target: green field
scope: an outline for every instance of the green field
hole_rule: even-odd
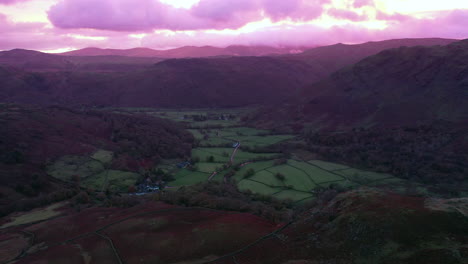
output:
[[[102,150],[98,150],[89,157],[83,156],[65,156],[61,158],[48,167],[47,170],[48,174],[63,181],[71,181],[74,176],[80,176],[80,186],[88,188],[92,188],[99,191],[104,191],[108,189],[115,192],[127,192],[129,187],[135,184],[140,177],[137,173],[115,170],[110,170],[106,167],[112,162],[113,156],[113,152]]]
[[[281,187],[286,187],[285,182],[281,181],[282,180],[277,179],[273,173],[265,170],[261,170],[263,171],[256,172],[254,176],[250,177],[249,179],[260,182],[264,183],[270,186]]]
[[[284,174],[285,178],[285,184],[291,188],[295,190],[303,191],[307,191],[309,192],[313,190],[317,186],[310,178],[306,173],[291,166],[287,165],[281,165],[266,169],[274,175],[278,173]]]
[[[333,171],[347,169],[351,168],[345,165],[334,163],[317,160],[312,160],[307,163],[309,163],[316,166],[329,171]]]
[[[234,159],[234,162],[237,163],[242,163],[250,161],[256,159],[273,159],[279,155],[276,153],[255,153],[247,152],[239,150],[236,155]]]
[[[264,195],[272,195],[279,199],[290,199],[298,202],[314,199],[317,190],[327,188],[355,188],[361,186],[377,186],[384,185],[391,186],[395,189],[402,189],[403,181],[391,175],[361,170],[340,164],[318,160],[303,161],[296,158],[289,159],[285,162],[275,162],[275,159],[283,157],[280,153],[255,153],[257,148],[266,149],[270,146],[282,142],[301,142],[301,138],[294,135],[285,135],[275,134],[270,131],[240,126],[238,120],[249,109],[226,109],[214,110],[210,109],[188,110],[170,110],[138,109],[138,111],[183,123],[193,135],[197,141],[197,147],[192,150],[192,159],[195,163],[191,168],[181,169],[174,167],[177,161],[173,161],[173,166],[166,164],[159,167],[174,175],[175,180],[168,185],[176,187],[195,184],[206,181],[214,171],[218,172],[211,180],[223,182],[226,174],[234,172],[232,168],[222,169],[229,166],[234,149],[233,144],[239,141],[241,145],[233,159],[233,166],[241,166],[232,178],[237,184],[240,190],[245,190]],[[209,119],[205,121],[195,121],[194,116],[203,116]],[[235,117],[223,121],[222,115],[229,115]],[[246,172],[253,169],[253,175],[246,177]],[[103,151],[95,156],[105,156]]]
[[[288,164],[304,172],[308,175],[309,175],[310,179],[317,184],[321,185],[321,184],[329,182],[341,181],[345,179],[344,177],[329,171],[322,169],[319,168],[309,163],[296,161],[294,160],[288,160]]]
[[[229,162],[230,158],[230,156],[235,148],[197,148],[192,150],[192,158],[197,158],[202,162],[206,162],[212,156],[214,159],[214,163],[225,163]]]
[[[91,177],[86,178],[82,183],[83,186],[88,187],[94,188],[96,190],[104,190],[108,189],[115,192],[127,192],[129,187],[135,184],[139,177],[140,177],[138,173],[129,172],[114,170],[107,170]]]
[[[222,165],[222,164],[217,163],[213,163],[201,162],[196,164],[197,171],[205,173],[209,173],[210,174],[221,169]]]
[[[204,173],[202,172],[192,171],[185,169],[181,169],[175,176],[176,180],[169,183],[170,186],[175,186],[173,187],[182,186],[187,186],[192,185],[203,182],[206,182],[209,177],[212,173]]]
[[[95,152],[91,157],[92,158],[98,161],[99,161],[104,164],[110,164],[113,159],[113,152],[104,150],[99,150]]]
[[[264,184],[253,181],[247,179],[238,183],[239,190],[244,191],[249,190],[255,193],[265,195],[272,195],[278,192],[282,191],[282,188],[276,188],[270,187]]]
[[[314,192],[316,188],[327,188],[331,186],[340,186],[346,188],[355,188],[364,185],[374,186],[383,185],[389,185],[397,187],[404,182],[400,179],[387,174],[364,171],[343,166],[343,165],[320,161],[306,162],[290,159],[285,164],[279,165],[274,165],[274,160],[250,163],[242,167],[234,176],[241,190],[249,190],[255,193],[264,194],[274,193],[276,198],[283,199],[290,199],[294,201],[311,200],[314,196]],[[245,172],[252,168],[255,172],[253,176],[245,179]],[[276,175],[279,173],[284,176],[284,180],[279,179]]]
[[[229,139],[236,140],[241,142],[243,146],[254,147],[263,147],[272,145],[294,138],[294,136],[290,135],[272,135],[270,136],[232,136],[226,137]]]
[[[48,174],[58,179],[66,181],[70,181],[74,175],[76,175],[83,179],[99,173],[103,172],[105,169],[102,163],[89,157],[83,156],[64,156],[48,167],[47,170]]]

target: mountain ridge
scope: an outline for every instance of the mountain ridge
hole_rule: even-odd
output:
[[[58,54],[58,55],[71,56],[95,56],[112,55],[134,57],[149,57],[172,58],[208,57],[219,56],[263,56],[275,54],[285,54],[304,50],[304,48],[278,48],[267,46],[254,46],[232,45],[225,48],[221,48],[212,46],[185,46],[177,48],[164,50],[159,50],[143,47],[127,49],[106,49],[91,47]]]

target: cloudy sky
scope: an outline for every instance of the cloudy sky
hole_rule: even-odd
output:
[[[57,52],[87,47],[118,48],[148,47],[158,49],[165,49],[188,45],[202,46],[209,45],[222,47],[235,44],[248,45],[292,46],[307,46],[339,43],[356,43],[394,38],[436,37],[461,39],[468,38],[468,0],[0,0],[0,50],[20,48]]]

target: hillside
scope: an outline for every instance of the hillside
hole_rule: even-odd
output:
[[[458,41],[453,39],[427,38],[423,38],[419,39],[396,39],[358,44],[350,45],[341,43],[334,45],[319,47],[307,50],[302,53],[291,55],[284,55],[284,57],[292,58],[308,62],[308,63],[320,65],[325,77],[334,72],[346,66],[354,64],[365,58],[376,54],[382,51],[389,49],[397,48],[405,46],[409,47],[416,46],[430,46],[441,45],[443,46]]]
[[[78,212],[61,205],[45,209],[52,215],[38,222],[26,221],[39,216],[40,211],[16,215],[4,222],[1,239],[8,243],[1,260],[15,260],[19,263],[45,262],[50,263],[63,263],[64,259],[78,263],[85,259],[102,263],[196,263],[284,264],[347,263],[458,264],[466,263],[468,256],[466,236],[468,232],[467,199],[430,199],[400,196],[371,189],[363,189],[323,199],[305,208],[293,221],[275,226],[272,222],[247,213],[240,213],[195,207],[180,207],[159,202],[146,202],[130,208],[110,208],[94,207]],[[198,193],[197,199],[206,198],[203,193]]]
[[[452,122],[467,121],[468,111],[466,104],[468,97],[468,41],[464,40],[445,46],[423,47],[403,47],[384,51],[376,55],[365,59],[354,65],[345,68],[333,74],[329,78],[303,89],[299,96],[289,102],[289,107],[275,111],[271,109],[264,109],[264,119],[260,115],[259,120],[264,120],[266,126],[270,119],[290,123],[313,123],[318,128],[340,129],[348,127],[389,126],[400,126],[443,120]]]
[[[80,177],[84,180],[95,166],[102,167],[94,162],[89,157],[95,154],[106,156],[110,155],[111,164],[105,165],[107,169],[135,172],[157,163],[164,158],[182,158],[190,156],[193,137],[178,125],[166,120],[145,117],[120,115],[102,111],[77,111],[59,107],[41,108],[2,104],[0,114],[0,182],[1,190],[0,203],[1,215],[13,210],[31,208],[57,196],[66,195],[68,188],[65,182],[69,182],[73,177],[63,178],[66,174],[66,170],[61,172],[62,181],[50,177],[52,163],[67,156],[66,164],[72,164],[75,159],[78,167],[87,163],[91,167],[82,170]]]
[[[10,69],[2,70],[16,73],[0,75],[0,101],[24,103],[99,106],[168,107],[217,107],[240,106],[263,103],[277,102],[308,83],[317,80],[313,73],[305,63],[268,57],[231,57],[233,58],[199,59],[184,59],[164,61],[145,70],[120,73],[83,72],[79,71],[64,72],[31,73]]]

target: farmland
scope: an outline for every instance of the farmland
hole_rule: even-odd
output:
[[[130,186],[135,185],[139,177],[138,173],[111,169],[109,167],[113,159],[113,152],[100,149],[89,156],[64,156],[56,161],[48,167],[48,174],[63,181],[70,181],[77,180],[73,177],[79,177],[80,184],[82,187],[89,188],[100,191],[109,190],[116,192],[126,192]]]
[[[175,121],[182,124],[195,138],[190,160],[164,160],[155,168],[170,176],[167,185],[173,188],[193,185],[209,181],[230,182],[237,186],[239,190],[272,197],[282,200],[290,200],[298,203],[312,200],[323,190],[332,188],[342,190],[352,189],[361,186],[379,186],[403,193],[407,182],[388,174],[367,171],[340,164],[305,157],[292,151],[287,153],[276,147],[278,144],[291,145],[301,141],[296,135],[281,134],[271,131],[241,126],[240,117],[249,109],[201,110],[159,110],[148,108],[127,109],[119,108],[112,111],[129,115],[139,114],[154,116]],[[48,166],[48,174],[64,181],[71,181],[75,175],[80,175],[80,186],[100,191],[125,192],[144,177],[140,173],[111,167],[115,160],[113,151],[99,149],[87,156],[64,156]],[[421,192],[427,192],[423,187],[417,186]]]
[[[361,170],[340,164],[317,160],[305,160],[292,154],[291,158],[286,158],[285,153],[279,152],[277,148],[270,148],[276,144],[298,141],[295,135],[278,134],[271,131],[239,126],[239,116],[246,110],[216,110],[212,111],[204,110],[176,111],[172,110],[156,111],[149,109],[141,109],[138,111],[184,123],[195,138],[197,143],[192,152],[191,165],[186,168],[181,169],[174,166],[163,168],[174,174],[175,180],[168,184],[173,187],[187,186],[207,181],[232,182],[242,191],[249,191],[257,194],[274,197],[282,200],[287,199],[297,203],[314,199],[317,193],[328,188],[350,189],[362,186],[383,186],[402,191],[405,182],[391,175]],[[238,142],[241,146],[236,150]]]
[[[99,191],[107,191],[124,193],[144,179],[153,176],[158,169],[168,175],[166,185],[173,188],[192,185],[209,181],[226,182],[234,183],[241,191],[249,191],[260,195],[271,196],[282,200],[287,199],[298,203],[314,199],[321,190],[330,188],[341,189],[349,189],[361,186],[384,186],[397,191],[404,191],[406,182],[391,175],[361,170],[357,168],[296,155],[294,149],[285,152],[278,144],[285,146],[293,145],[302,140],[295,135],[276,133],[272,131],[242,126],[241,117],[250,109],[177,110],[142,108],[116,108],[111,111],[126,115],[147,115],[171,120],[181,124],[195,139],[189,159],[164,159],[155,168],[145,164],[145,170],[129,169],[125,160],[111,149],[99,148],[87,155],[70,155],[64,156],[47,165],[47,174],[66,182],[76,181],[78,175],[81,187]],[[424,189],[417,186],[424,193]]]

